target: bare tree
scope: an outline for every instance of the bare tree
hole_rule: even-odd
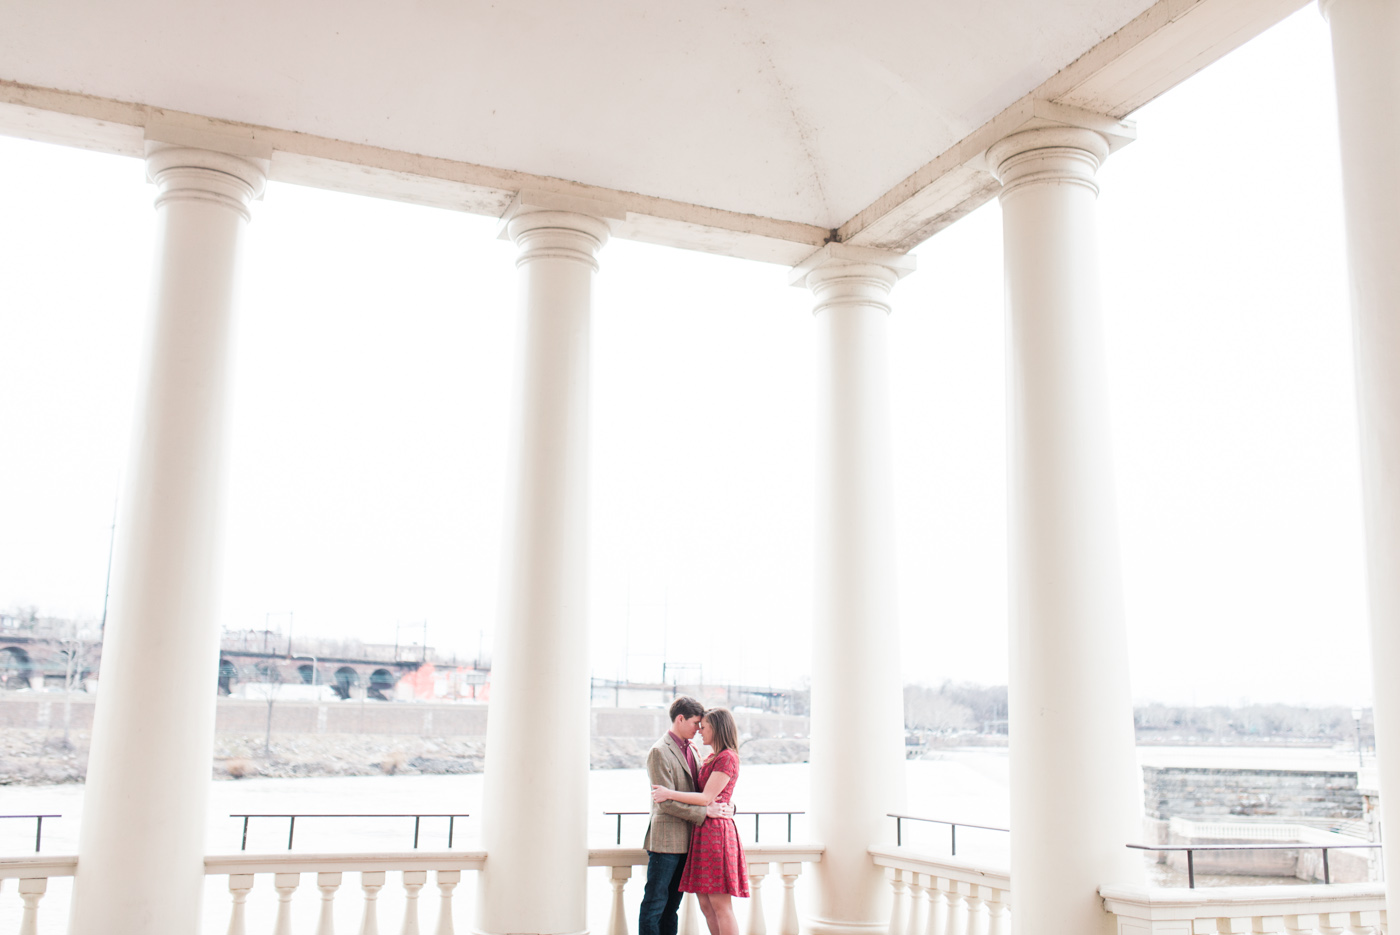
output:
[[[62,747],[66,750],[71,748],[72,692],[86,678],[95,659],[99,644],[90,629],[81,626],[78,621],[71,621],[71,636],[63,639],[59,657],[64,661],[64,703]]]

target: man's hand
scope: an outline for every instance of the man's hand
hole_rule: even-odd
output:
[[[735,813],[735,809],[733,805],[729,803],[721,803],[715,802],[706,807],[706,816],[709,818],[732,818]]]

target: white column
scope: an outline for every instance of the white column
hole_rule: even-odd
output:
[[[1124,846],[1141,837],[1141,780],[1137,766],[1119,564],[1115,495],[1109,434],[1097,265],[1095,173],[1110,149],[1103,135],[1079,128],[1048,128],[1018,132],[990,148],[987,162],[1001,181],[1009,342],[1009,491],[1012,594],[1010,636],[1011,874],[1015,884],[1015,931],[1048,935],[1113,931],[1114,917],[1104,911],[1096,891],[1100,884],[1143,881],[1142,860]]]
[[[495,638],[483,808],[483,843],[488,855],[479,883],[477,931],[491,935],[576,933],[586,930],[587,800],[590,737],[586,570],[589,433],[589,345],[591,296],[598,252],[610,233],[606,219],[569,211],[523,209],[508,220],[505,230],[518,247],[518,383],[505,541],[501,611]]]
[[[1322,9],[1331,27],[1337,91],[1358,401],[1371,630],[1374,712],[1382,802],[1400,803],[1400,683],[1394,676],[1400,664],[1400,174],[1400,3],[1395,0],[1323,0]],[[1383,841],[1400,841],[1400,809],[1392,805],[1382,809]],[[1387,880],[1400,880],[1400,848],[1387,847],[1383,854]]]
[[[902,686],[896,610],[886,336],[890,290],[900,276],[913,270],[913,257],[830,244],[793,271],[792,283],[809,287],[817,300],[813,312],[819,332],[817,358],[816,548],[811,713],[811,818],[813,834],[826,847],[822,861],[814,865],[815,892],[806,926],[813,933],[883,933],[889,923],[890,889],[866,851],[874,843],[894,843],[894,821],[885,815],[902,810],[905,802]]]
[[[161,146],[147,155],[147,175],[157,186],[158,246],[147,356],[115,552],[112,611],[107,626],[87,781],[70,931],[79,935],[180,935],[199,930],[207,799],[214,729],[218,650],[216,591],[220,547],[231,322],[240,246],[252,199],[262,191],[265,171],[247,159],[205,150]]]

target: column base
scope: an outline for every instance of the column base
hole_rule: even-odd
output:
[[[812,916],[802,916],[802,931],[807,935],[887,935],[890,921],[872,922],[859,922],[830,920]]]

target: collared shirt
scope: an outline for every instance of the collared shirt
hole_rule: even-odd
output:
[[[672,731],[668,731],[669,736],[674,740],[684,753],[690,771],[694,786],[697,791],[701,791],[697,763],[690,742],[682,739]]]

